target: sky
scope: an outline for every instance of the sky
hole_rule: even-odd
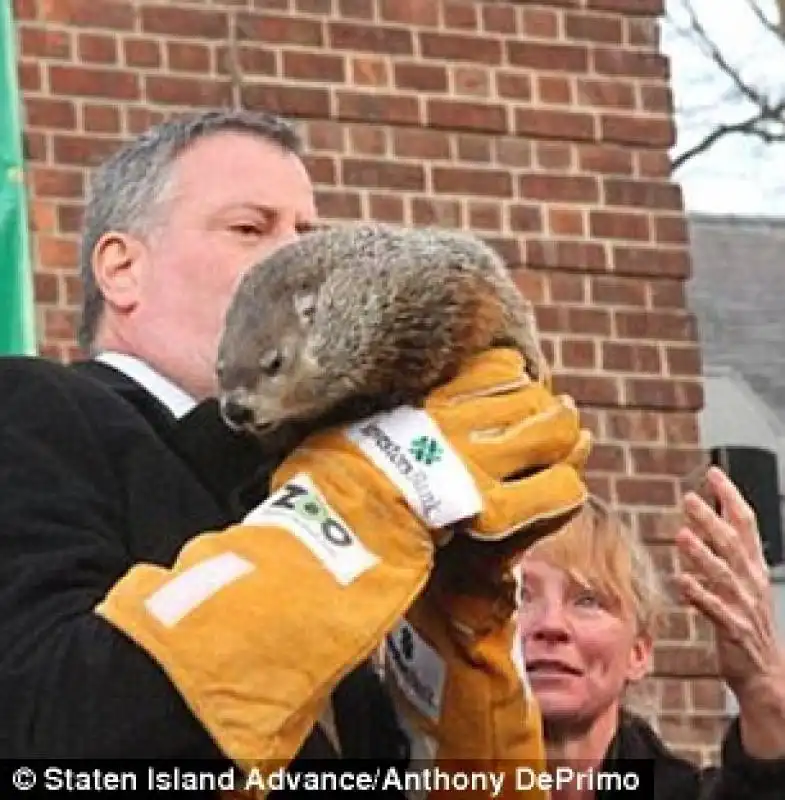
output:
[[[674,177],[682,186],[688,210],[732,215],[785,216],[785,143],[765,144],[756,139],[737,135],[727,137],[708,152],[694,158],[675,173]],[[735,122],[750,116],[751,106],[731,97],[734,92],[733,82],[716,70],[700,50],[665,21],[662,27],[662,50],[671,60],[672,85],[677,112],[677,142],[674,153],[700,140],[719,122]],[[785,98],[785,43],[772,36],[758,21],[749,7],[750,0],[690,0],[699,19],[727,59],[755,86],[764,87],[777,99]],[[669,17],[683,23],[683,0],[665,0]],[[773,0],[759,0],[760,6],[770,19],[776,19]]]

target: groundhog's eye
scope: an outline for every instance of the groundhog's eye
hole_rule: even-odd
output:
[[[272,350],[265,354],[260,360],[260,367],[263,373],[268,377],[272,377],[279,373],[283,365],[283,356],[280,350]]]

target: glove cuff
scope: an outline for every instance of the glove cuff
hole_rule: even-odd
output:
[[[379,413],[344,428],[343,433],[397,488],[410,508],[424,524],[433,529],[443,528],[481,513],[483,509],[483,499],[473,477],[431,416],[426,411],[408,406],[401,406],[389,412]]]

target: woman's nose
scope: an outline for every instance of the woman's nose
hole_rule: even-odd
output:
[[[521,625],[524,636],[552,640],[561,640],[570,638],[570,631],[568,621],[561,603],[549,601],[542,601],[538,603],[533,603],[522,616]]]

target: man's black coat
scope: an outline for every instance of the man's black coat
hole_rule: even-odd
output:
[[[136,561],[170,565],[187,540],[200,532],[225,528],[265,497],[269,470],[262,453],[221,425],[214,403],[203,405],[179,422],[143,388],[111,368],[93,361],[69,367],[36,359],[6,357],[0,364],[0,758],[128,757],[145,758],[214,758],[220,754],[163,672],[140,648],[91,610]],[[366,664],[351,674],[336,691],[336,718],[346,755],[371,756],[378,751],[389,758],[402,744],[387,697]],[[301,755],[335,755],[317,728]]]

